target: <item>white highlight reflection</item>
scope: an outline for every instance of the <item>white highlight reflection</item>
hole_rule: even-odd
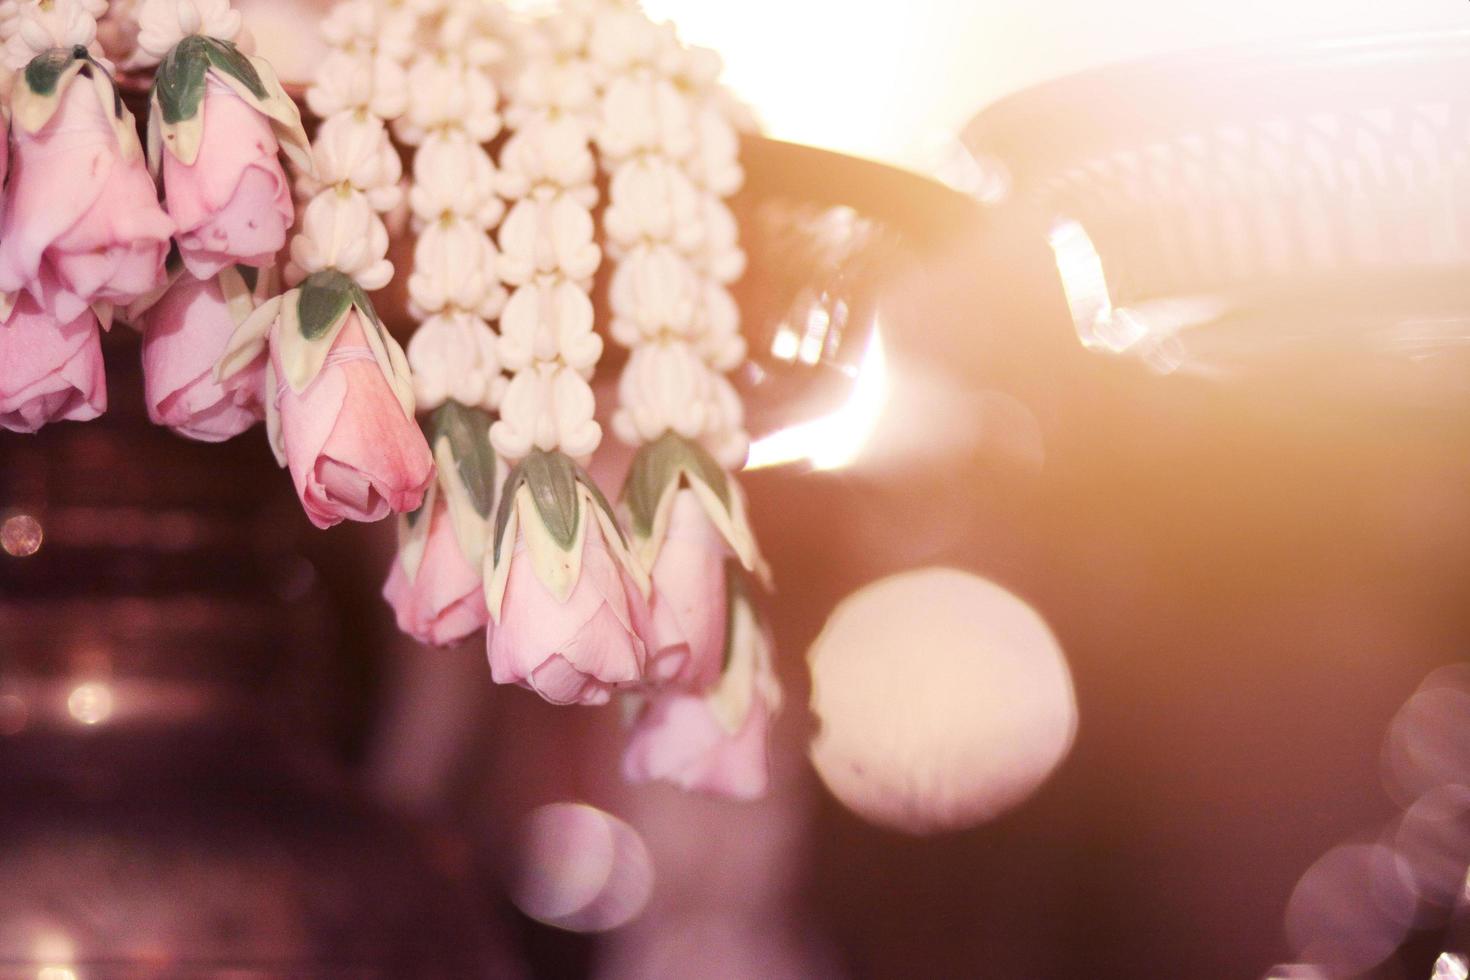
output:
[[[67,709],[72,718],[83,725],[92,726],[103,723],[111,717],[114,706],[114,700],[112,692],[108,685],[98,682],[88,682],[77,685],[70,693],[67,700]]]
[[[1470,980],[1470,966],[1465,957],[1455,953],[1445,952],[1438,957],[1434,965],[1431,980]]]
[[[1099,252],[1085,228],[1075,220],[1061,219],[1047,234],[1077,336],[1087,350],[1140,356],[1154,371],[1167,374],[1187,365],[1190,358],[1180,335],[1188,330],[1214,322],[1227,313],[1227,304],[1219,297],[1206,295],[1167,297],[1129,306],[1115,306]],[[1200,364],[1191,364],[1196,373],[1208,370]]]
[[[860,455],[876,427],[889,396],[890,388],[886,357],[880,330],[875,327],[858,369],[853,389],[841,407],[826,416],[784,428],[761,438],[751,445],[745,469],[753,470],[807,460],[814,470],[833,470],[849,465]]]
[[[522,836],[518,875],[510,892],[515,905],[529,917],[553,926],[577,932],[601,932],[617,928],[633,920],[643,910],[653,891],[653,870],[650,855],[640,835],[629,825],[597,808],[583,804],[563,803],[540,806],[527,817]]]

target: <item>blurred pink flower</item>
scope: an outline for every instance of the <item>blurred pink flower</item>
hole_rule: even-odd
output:
[[[151,420],[190,438],[208,442],[224,441],[248,428],[263,417],[264,355],[222,384],[214,379],[214,368],[235,329],[237,323],[216,276],[202,281],[185,272],[141,318],[145,397]]]
[[[609,549],[599,522],[585,510],[580,519],[587,522],[579,577],[566,601],[561,603],[539,578],[525,543],[525,528],[518,530],[497,626],[491,630],[488,649],[492,678],[498,683],[520,683],[554,704],[602,704],[609,701],[614,687],[633,684],[642,679],[645,656],[644,636],[648,628],[647,604],[636,584]],[[534,507],[526,507],[521,516],[534,518]]]
[[[40,309],[32,297],[21,294],[8,320],[0,325],[0,426],[11,431],[32,433],[48,422],[60,420],[89,420],[101,414],[106,408],[105,374],[96,318],[85,308],[74,320],[62,325]]]
[[[727,602],[725,565],[733,553],[718,528],[713,524],[693,489],[684,488],[677,490],[668,527],[652,569],[652,638],[649,668],[649,682],[703,691],[719,678],[726,637]]]
[[[769,781],[768,728],[781,702],[781,691],[773,668],[773,639],[753,607],[744,578],[738,578],[728,604],[728,641],[720,646],[719,680],[704,691],[665,689],[652,691],[636,718],[623,759],[623,773],[630,782],[665,780],[683,788],[746,800],[764,795]]]
[[[10,179],[0,221],[0,292],[27,291],[60,322],[71,323],[96,301],[122,306],[158,287],[164,280],[164,263],[174,225],[161,208],[141,152],[124,155],[110,105],[103,105],[97,86],[80,76],[67,86],[54,113],[36,134],[13,125]]]
[[[282,449],[305,511],[315,525],[325,529],[344,519],[374,522],[393,512],[407,513],[418,508],[434,473],[433,459],[419,427],[406,413],[367,344],[358,310],[352,308],[320,370],[300,394],[285,380],[276,328],[272,332],[271,353],[277,385]]]
[[[177,239],[185,267],[197,278],[209,278],[228,265],[268,266],[285,243],[294,215],[289,185],[278,158],[279,146],[269,119],[219,80],[207,74],[203,99],[203,131],[197,157],[192,165],[184,165],[171,151],[162,153],[165,206],[178,227]]]
[[[733,732],[725,728],[706,696],[683,692],[669,691],[655,693],[634,727],[623,757],[624,777],[634,783],[663,780],[683,788],[743,800],[757,799],[765,794],[769,780],[767,740],[770,713],[764,701],[756,698],[739,729]]]
[[[480,569],[467,560],[459,544],[447,507],[441,498],[434,503],[432,513],[417,518],[430,521],[426,547],[412,576],[406,571],[403,554],[394,557],[383,591],[384,597],[394,608],[399,629],[425,644],[444,645],[453,643],[484,627],[489,619]]]

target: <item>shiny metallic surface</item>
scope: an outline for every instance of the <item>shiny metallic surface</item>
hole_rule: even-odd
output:
[[[1470,297],[1463,272],[1470,260],[1470,160],[1464,152],[1469,101],[1461,80],[1470,68],[1470,32],[1231,48],[1082,73],[1003,99],[976,116],[964,136],[976,159],[996,160],[1016,178],[1009,204],[1030,209],[1047,229],[1079,339],[1086,348],[1141,361],[1160,373],[1187,371],[1212,376],[1283,370],[1359,352],[1381,360],[1391,383],[1413,383],[1412,377],[1463,378],[1470,350]]]

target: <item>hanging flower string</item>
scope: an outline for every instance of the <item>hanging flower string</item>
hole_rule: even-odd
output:
[[[725,375],[745,360],[737,308],[727,288],[745,266],[727,199],[744,179],[717,57],[690,48],[625,0],[566,0],[558,12],[521,26],[483,0],[343,0],[321,25],[329,47],[305,100],[322,121],[309,145],[296,110],[226,0],[125,0],[138,25],[127,66],[155,70],[145,153],[96,42],[99,0],[2,0],[0,38],[13,78],[0,169],[0,426],[29,432],[52,420],[94,418],[107,404],[98,334],[116,315],[142,329],[145,394],[152,419],[196,440],[226,440],[264,417],[269,443],[317,527],[398,515],[399,546],[383,590],[404,631],[429,644],[448,644],[484,628],[492,677],[563,704],[603,704],[621,692],[634,701],[624,774],[747,799],[765,791],[767,728],[780,703],[771,640],[752,595],[766,576],[736,476],[748,449],[739,397]],[[610,188],[600,236],[611,262],[609,334],[629,351],[610,425],[636,451],[616,512],[584,468],[602,440],[591,381],[602,352],[590,291],[603,256],[596,223],[599,161]],[[389,224],[402,219],[416,233],[407,309],[420,323],[405,352],[382,325],[368,294],[390,284]],[[391,135],[416,151],[409,185]],[[507,132],[496,162],[486,147],[502,130]],[[280,156],[296,168],[293,195]],[[273,266],[288,244],[283,276]]]
[[[610,288],[613,339],[630,347],[612,425],[619,438],[638,447],[622,496],[636,553],[652,575],[651,677],[656,683],[635,705],[633,734],[623,763],[630,780],[666,779],[691,788],[745,797],[759,795],[767,785],[765,729],[779,702],[767,631],[759,624],[747,578],[766,574],[746,518],[743,494],[731,471],[743,464],[748,447],[739,399],[723,373],[741,365],[745,356],[737,309],[725,286],[744,270],[733,217],[723,201],[744,179],[736,158],[738,142],[717,98],[718,61],[710,53],[683,49],[669,27],[654,25],[636,7],[609,5],[597,18],[590,47],[609,77],[602,97],[598,143],[602,164],[612,174],[605,228],[609,249],[618,261]]]
[[[399,548],[384,589],[401,629],[423,642],[443,645],[459,640],[488,624],[482,569],[498,485],[505,475],[488,441],[490,422],[506,385],[496,350],[497,337],[487,321],[499,313],[507,297],[497,274],[497,253],[489,235],[504,214],[493,162],[483,145],[499,133],[498,94],[491,72],[506,50],[493,33],[504,26],[489,16],[474,16],[476,10],[495,10],[488,5],[460,3],[422,21],[420,35],[427,38],[408,70],[409,107],[393,128],[403,143],[416,147],[409,201],[417,240],[408,284],[410,313],[422,321],[407,348],[419,411],[432,413],[429,428],[438,477],[419,509],[398,519]]]
[[[334,50],[324,60],[306,99],[325,118],[311,150],[316,169],[306,171],[300,185],[313,193],[291,245],[287,279],[300,285],[260,306],[236,332],[216,373],[226,383],[266,352],[265,397],[268,436],[278,460],[289,469],[309,519],[321,528],[346,520],[370,521],[419,508],[433,475],[433,459],[414,418],[413,388],[406,356],[379,319],[366,293],[389,283],[394,269],[386,257],[389,235],[380,215],[398,204],[400,168],[383,121],[404,111],[402,59],[412,47],[416,18],[406,10],[355,0],[335,8],[322,27]]]
[[[33,432],[54,419],[90,420],[106,409],[106,393],[98,329],[111,326],[114,310],[159,287],[174,225],[159,205],[131,115],[121,102],[107,64],[95,46],[96,18],[106,6],[74,0],[51,0],[49,4],[21,3],[4,15],[6,67],[16,72],[10,91],[8,174],[0,226],[0,312],[0,424],[15,431]]]
[[[596,449],[601,437],[589,378],[602,351],[587,290],[601,255],[593,241],[594,167],[589,147],[594,88],[585,49],[588,21],[578,10],[551,15],[527,55],[524,73],[512,88],[507,117],[513,131],[501,154],[502,189],[513,203],[500,232],[502,279],[514,290],[501,317],[501,362],[513,373],[490,437],[497,452],[516,464],[503,489],[486,570],[486,600],[494,622],[487,641],[492,677],[498,682],[523,684],[555,703],[605,704],[615,689],[639,683],[643,677],[647,628],[646,577],[629,551],[609,504],[579,463]]]
[[[295,217],[290,187],[279,158],[282,149],[299,167],[309,163],[309,148],[295,104],[286,96],[269,65],[236,44],[242,20],[225,0],[143,0],[137,7],[138,41],[127,62],[140,70],[156,66],[148,124],[150,165],[162,183],[165,208],[177,226],[166,289],[143,297],[128,309],[128,319],[142,330],[145,398],[151,419],[189,438],[212,442],[227,439],[254,425],[265,415],[263,353],[224,382],[213,371],[235,330],[277,286],[274,266]]]

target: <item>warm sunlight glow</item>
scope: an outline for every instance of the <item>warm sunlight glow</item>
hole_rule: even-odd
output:
[[[886,359],[880,331],[875,328],[865,352],[849,397],[840,408],[826,416],[779,430],[752,443],[745,469],[752,470],[805,460],[816,470],[830,470],[847,466],[858,457],[875,429],[889,394],[889,382]]]
[[[1003,95],[1062,74],[1127,59],[1206,46],[1308,35],[1330,35],[1464,26],[1465,4],[1441,0],[1294,0],[1241,0],[1228,4],[1196,0],[1133,0],[1125,13],[1113,5],[1082,0],[963,2],[959,0],[751,0],[741,3],[714,3],[709,0],[645,0],[643,7],[654,20],[673,19],[685,40],[719,50],[726,62],[726,81],[757,113],[770,135],[933,172],[953,156],[953,137],[979,109]]]

